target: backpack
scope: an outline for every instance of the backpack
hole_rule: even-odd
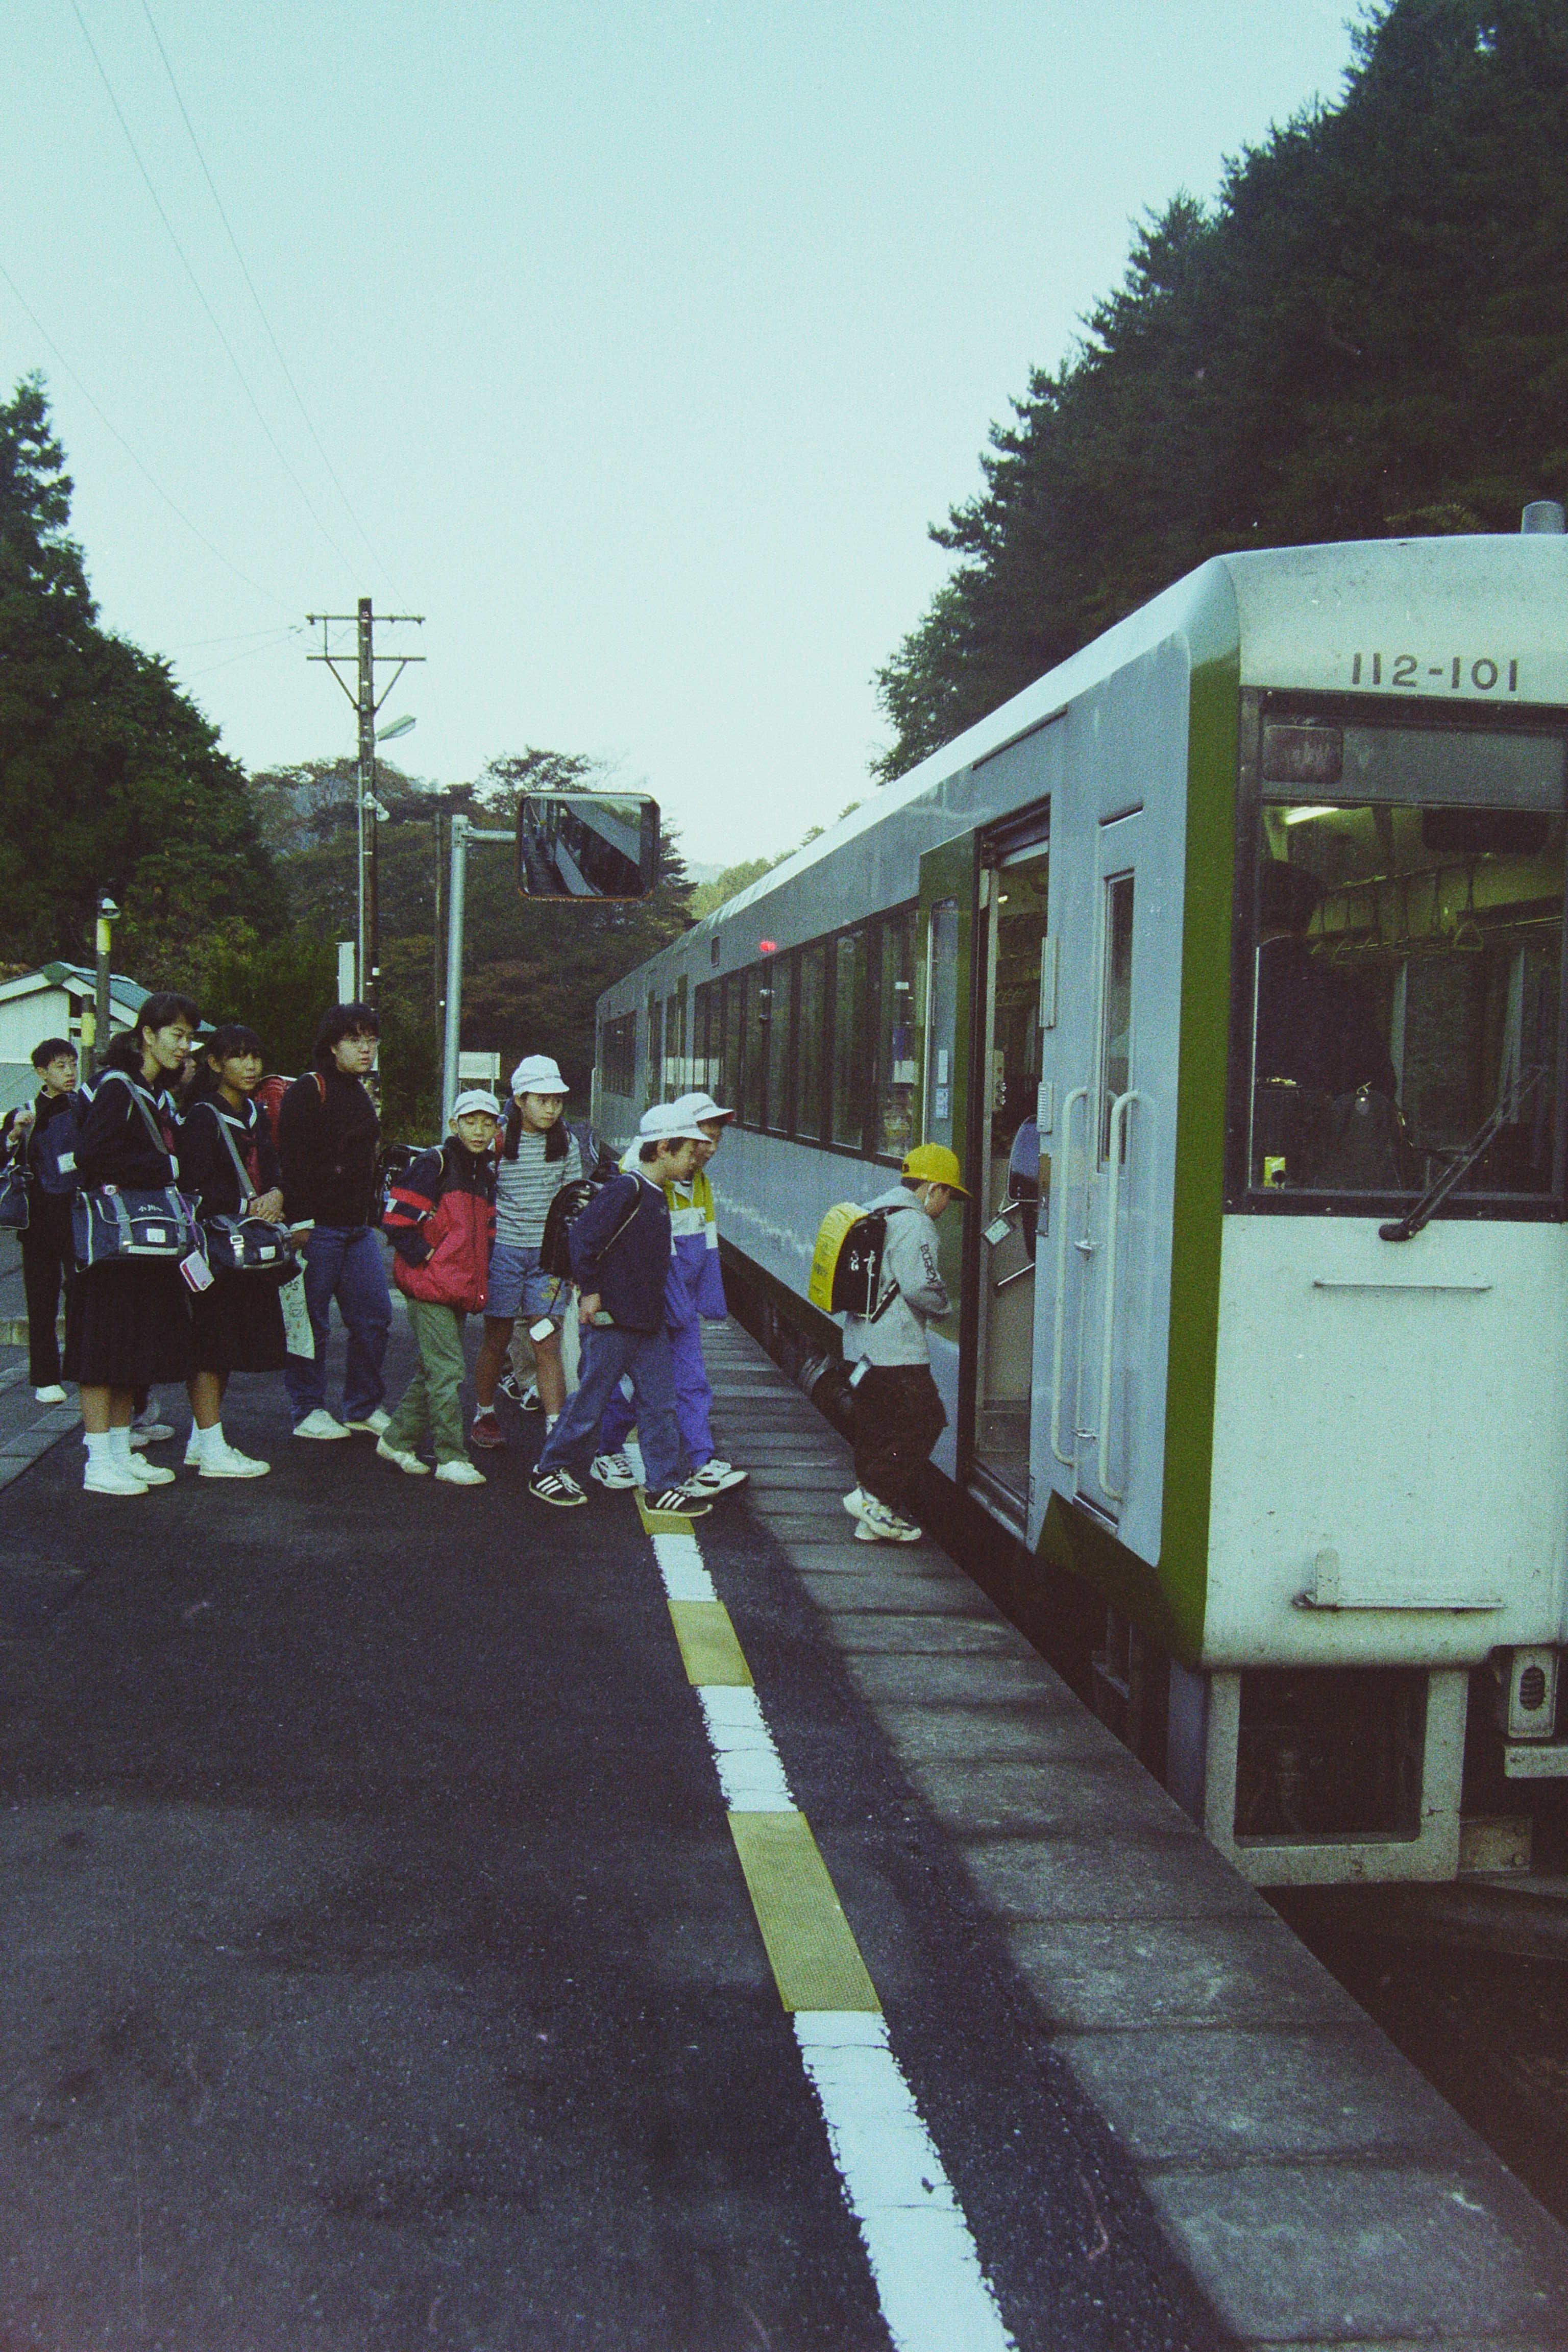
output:
[[[554,1278],[570,1282],[573,1278],[569,1239],[571,1227],[602,1185],[586,1178],[564,1184],[552,1198],[547,1213],[540,1250],[541,1270]]]
[[[880,1300],[888,1213],[885,1209],[867,1212],[853,1202],[842,1202],[828,1210],[820,1225],[814,1249],[807,1292],[810,1302],[826,1314],[847,1313],[864,1318],[874,1315]]]
[[[74,1156],[89,1097],[79,1088],[68,1097],[69,1109],[51,1119],[47,1127],[35,1135],[28,1150],[28,1165],[41,1192],[51,1197],[69,1197],[78,1188]]]

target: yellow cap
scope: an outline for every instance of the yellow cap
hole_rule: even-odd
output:
[[[904,1177],[940,1183],[957,1194],[968,1197],[967,1188],[963,1185],[961,1164],[955,1153],[946,1147],[935,1144],[922,1144],[910,1151],[903,1160],[901,1173]]]

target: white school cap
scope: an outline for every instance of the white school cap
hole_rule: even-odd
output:
[[[511,1075],[511,1089],[514,1096],[529,1094],[566,1096],[571,1091],[553,1058],[542,1055],[531,1055],[521,1061]]]
[[[455,1101],[451,1115],[453,1121],[471,1113],[485,1113],[499,1120],[500,1116],[500,1104],[494,1095],[481,1088],[473,1088],[460,1093]]]
[[[643,1114],[638,1131],[639,1141],[654,1140],[671,1141],[686,1139],[702,1141],[709,1140],[682,1111],[679,1104],[657,1104]]]
[[[720,1107],[710,1093],[693,1092],[680,1097],[670,1107],[679,1112],[689,1122],[731,1118],[736,1115],[732,1109]]]

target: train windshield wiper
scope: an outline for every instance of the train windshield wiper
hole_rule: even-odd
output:
[[[1543,1066],[1538,1066],[1516,1090],[1505,1089],[1501,1100],[1470,1142],[1426,1190],[1405,1217],[1379,1227],[1379,1238],[1391,1243],[1405,1242],[1421,1230],[1466,1174],[1479,1162],[1504,1124],[1514,1121],[1543,1074]]]

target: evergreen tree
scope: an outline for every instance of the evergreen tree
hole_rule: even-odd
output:
[[[192,982],[216,941],[239,947],[279,929],[285,908],[272,865],[258,839],[239,766],[219,750],[216,731],[174,683],[166,664],[100,628],[79,549],[68,534],[71,488],[40,378],[29,376],[0,408],[0,957],[26,961],[89,956],[98,892],[108,888],[123,908],[116,956],[146,984]]]
[[[1229,166],[1212,214],[1184,194],[1137,234],[1125,282],[1089,315],[1084,344],[1056,373],[1038,372],[982,460],[985,488],[932,532],[959,562],[878,682],[896,737],[879,771],[895,776],[1195,564],[1220,551],[1351,538],[1513,529],[1528,498],[1568,493],[1568,0],[1384,0],[1356,32],[1356,61],[1342,104],[1298,118]]]

